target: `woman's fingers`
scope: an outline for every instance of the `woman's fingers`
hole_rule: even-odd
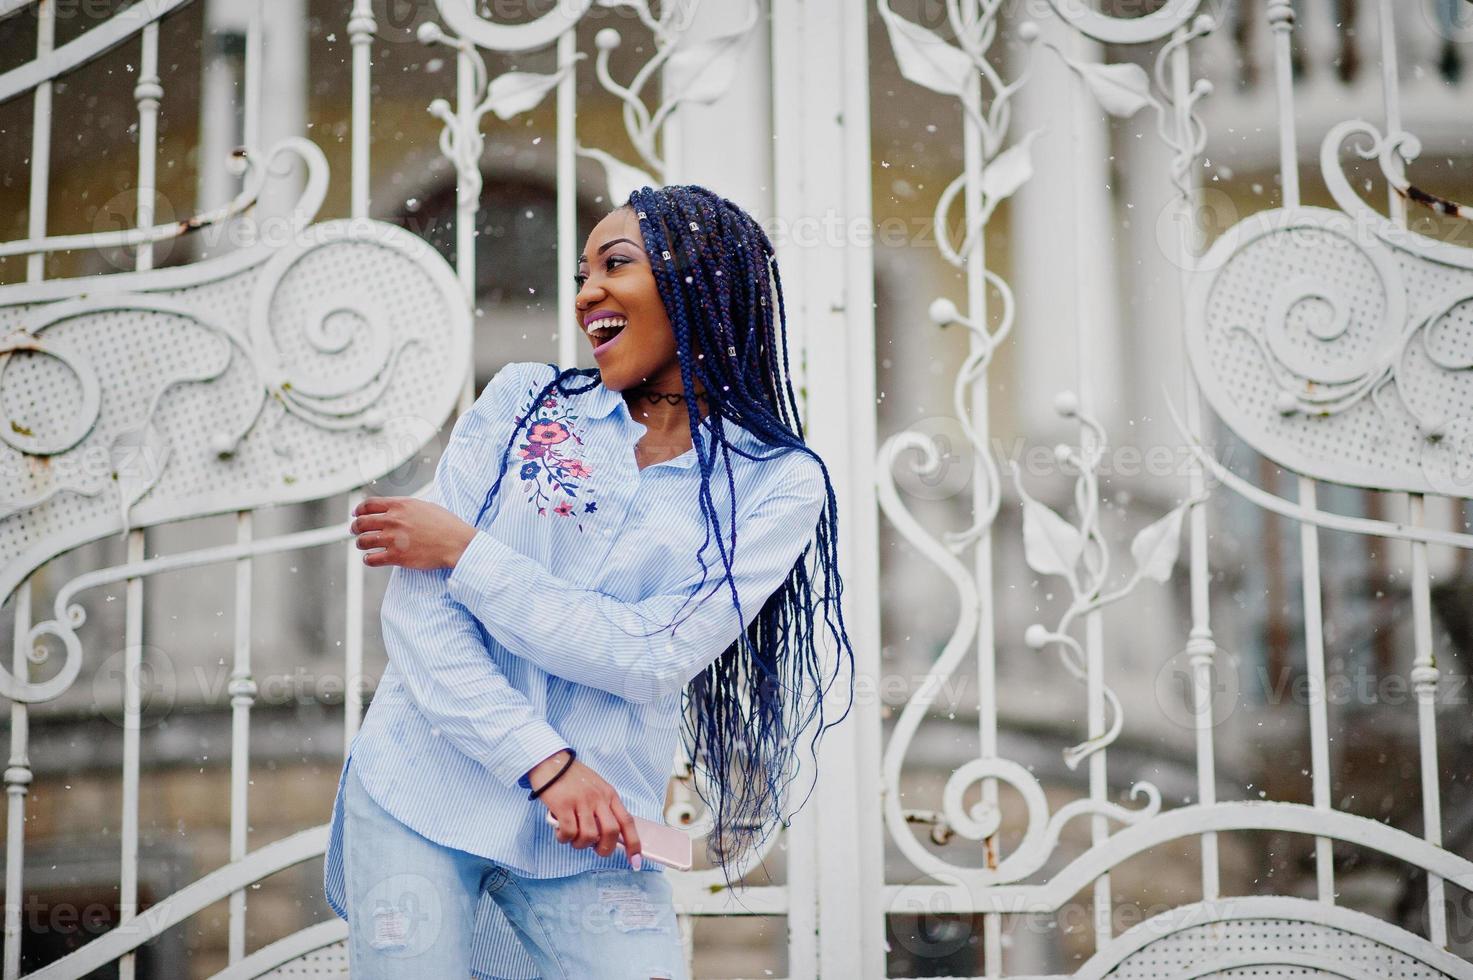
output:
[[[573,839],[576,833],[577,821],[576,815],[571,809],[561,814],[553,814],[558,820],[558,825],[555,831],[555,838],[561,843],[566,843]]]
[[[595,843],[598,839],[599,829],[597,819],[592,808],[585,804],[581,804],[576,808],[577,824],[577,832],[572,845],[579,848],[585,848]]]
[[[565,780],[559,786],[550,787],[542,801],[552,810],[554,799],[569,806],[567,810],[559,809],[553,812],[559,823],[556,833],[556,840],[578,848],[595,847],[596,853],[606,857],[612,854],[621,840],[633,867],[639,868],[638,860],[642,847],[635,821],[624,806],[617,792],[582,763],[574,762],[580,782],[575,783]]]
[[[368,497],[357,505],[354,510],[354,515],[362,515],[376,513],[386,513],[389,508],[389,503],[392,498],[376,497]]]
[[[641,845],[636,825],[633,818],[627,811],[616,796],[611,805],[611,809],[616,820],[622,837],[627,857],[634,863],[634,859],[640,855]],[[634,867],[639,868],[637,862]]]
[[[354,518],[350,523],[350,533],[357,534],[374,531],[381,531],[389,527],[389,519],[387,515],[368,515]]]
[[[356,535],[355,548],[365,551],[386,547],[385,534],[386,518],[380,514],[372,514],[365,516],[355,517],[350,524],[350,533]],[[375,564],[365,555],[365,564]]]
[[[613,852],[620,839],[621,826],[611,807],[607,804],[602,804],[596,811],[599,827],[599,841],[595,849],[598,854],[605,857],[610,856]]]

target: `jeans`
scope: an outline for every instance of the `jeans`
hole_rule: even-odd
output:
[[[475,909],[483,892],[489,892],[538,966],[542,980],[642,979],[688,980],[684,950],[665,873],[617,869],[598,869],[556,878],[523,877],[495,861],[433,842],[400,822],[371,799],[350,766],[344,790],[344,863],[348,906],[350,973],[355,980],[468,978]]]

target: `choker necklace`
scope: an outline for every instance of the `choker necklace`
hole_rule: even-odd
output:
[[[635,389],[641,394],[652,404],[656,404],[663,399],[673,405],[683,404],[685,396],[683,392],[667,393],[644,389]],[[698,400],[704,400],[706,397],[705,393],[698,393],[696,396]]]

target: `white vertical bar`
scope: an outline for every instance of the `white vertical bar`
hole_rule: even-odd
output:
[[[376,23],[370,0],[354,0],[348,28],[352,50],[352,117],[350,197],[351,217],[365,218],[369,212],[371,113],[371,61]]]
[[[376,24],[370,0],[354,0],[348,31],[352,48],[352,107],[350,205],[352,219],[367,218],[369,211],[371,115],[371,60]],[[344,549],[345,615],[344,756],[357,733],[362,716],[364,568],[356,542],[350,539]],[[354,509],[366,496],[362,490],[354,490],[347,495],[347,513],[342,517],[346,522]]]
[[[1314,524],[1300,522],[1301,562],[1310,725],[1313,805],[1316,809],[1331,810],[1329,757],[1318,530]],[[1267,17],[1273,34],[1276,91],[1279,111],[1280,165],[1284,207],[1297,207],[1300,202],[1290,47],[1295,16],[1289,0],[1268,0]],[[1334,889],[1331,839],[1317,836],[1315,843],[1317,888],[1319,901],[1333,904]],[[1309,512],[1316,508],[1316,482],[1309,477],[1298,477],[1299,504]]]
[[[28,220],[28,237],[35,239],[44,237],[47,229],[53,83],[48,79],[37,84],[34,92]],[[43,60],[53,51],[55,44],[55,0],[38,0],[37,15],[37,61]],[[27,258],[27,282],[37,282],[44,278],[44,252],[33,252]]]
[[[143,611],[143,579],[135,576],[126,580],[125,613],[124,708],[122,803],[120,836],[121,848],[121,873],[118,927],[126,926],[137,914],[137,882],[140,725],[139,683],[141,670]],[[135,529],[128,534],[126,560],[130,563],[142,561],[145,555],[144,532]],[[120,957],[118,963],[120,980],[133,980],[136,964],[136,952],[129,952]]]
[[[1109,299],[1106,282],[1097,273],[1096,262],[1086,262],[1078,249],[1080,240],[1104,241],[1108,230],[1091,225],[1088,220],[1096,213],[1079,200],[1081,187],[1077,181],[1071,183],[1075,214],[1082,218],[1079,233],[1071,236],[1071,274],[1078,283],[1073,311],[1076,351],[1076,386],[1081,415],[1095,414],[1095,373],[1100,370],[1095,339],[1112,322],[1101,311]],[[1084,616],[1088,737],[1093,740],[1106,732],[1104,686],[1103,617],[1097,608]],[[1073,160],[1099,159],[1084,148],[1086,112],[1095,105],[1081,78],[1069,72],[1070,143]],[[1106,944],[1113,935],[1111,879],[1103,873],[1093,883],[1093,924],[1096,949]],[[1101,749],[1089,756],[1089,796],[1098,803],[1108,802],[1107,752]],[[1073,57],[1094,60],[1086,55],[1097,53],[1098,45],[1071,29],[1066,39]],[[1091,840],[1094,847],[1104,846],[1110,834],[1107,818],[1097,814],[1091,818]],[[1081,455],[1088,462],[1099,448],[1093,431],[1081,422],[1079,427]]]
[[[878,596],[877,564],[864,558],[877,552],[873,283],[873,252],[868,240],[804,246],[781,234],[776,241],[787,303],[792,363],[806,361],[802,379],[806,441],[825,459],[838,503],[839,557],[846,595]],[[774,160],[777,214],[783,222],[843,217],[850,227],[872,228],[866,5],[843,0],[816,0],[806,4],[774,5],[774,122],[780,145]],[[852,835],[817,833],[818,977],[879,977],[885,974],[884,839],[880,784],[881,732],[879,706],[858,697],[849,718],[822,739],[817,769],[822,775],[811,804],[794,819],[854,828]],[[853,679],[841,669],[823,708],[830,722],[847,702],[849,682],[880,675],[878,604],[860,601],[844,603],[846,626],[855,659]],[[841,651],[825,643],[824,677],[834,673]],[[792,974],[800,977],[807,964],[793,963]]]
[[[1268,0],[1266,13],[1271,35],[1274,65],[1274,79],[1278,106],[1280,173],[1282,185],[1282,204],[1286,207],[1297,207],[1300,201],[1295,125],[1291,56],[1291,35],[1294,24],[1294,14],[1291,0]]]
[[[143,634],[144,596],[142,577],[131,577],[126,582],[124,700],[124,748],[121,845],[120,927],[138,914],[138,818],[140,767],[140,689]],[[150,23],[141,33],[140,72],[134,92],[139,112],[138,227],[147,227],[153,223],[156,189],[157,116],[162,93],[157,72],[158,23]],[[138,562],[146,556],[146,533],[141,528],[128,532],[128,562]],[[136,952],[130,952],[119,958],[119,980],[133,980],[136,968]],[[151,243],[141,243],[134,264],[139,271],[152,269],[153,249]]]
[[[158,112],[163,90],[157,73],[158,57],[158,24],[156,20],[144,28],[141,35],[140,70],[134,93],[139,115],[139,142],[138,227],[146,227],[153,224],[156,207],[156,169]],[[142,243],[137,252],[135,266],[139,271],[152,269],[153,247],[151,243]]]
[[[1213,687],[1216,646],[1210,623],[1207,515],[1205,506],[1195,506],[1189,514],[1191,626],[1186,651],[1192,677],[1193,707],[1198,797],[1199,805],[1212,806],[1216,801],[1214,737]],[[1189,46],[1183,42],[1172,51],[1170,65],[1176,139],[1184,147],[1192,140],[1190,100],[1191,87]],[[1216,832],[1201,834],[1200,849],[1203,901],[1212,901],[1220,896],[1220,873]],[[1179,239],[1180,252],[1173,260],[1179,273],[1182,316],[1185,321],[1189,260],[1200,253],[1204,239],[1196,222],[1189,221],[1179,225],[1191,239]],[[1184,356],[1181,365],[1188,431],[1196,442],[1203,443],[1201,395],[1188,362]],[[1188,476],[1188,498],[1201,497],[1206,485],[1201,465],[1193,459]],[[1183,177],[1187,182],[1188,205],[1194,205],[1200,182],[1200,169],[1188,166]],[[1178,29],[1173,40],[1179,40],[1188,30],[1184,27]]]
[[[843,409],[842,428],[831,426],[827,459],[842,460],[851,471],[840,474],[836,497],[847,489],[847,519],[840,513],[840,546],[849,556],[844,578],[857,584],[856,595],[879,596],[877,563],[860,560],[879,551],[875,464],[877,451],[875,405],[874,255],[872,241],[846,243],[842,254],[844,291],[841,316],[832,319],[829,327],[843,330],[841,336],[816,337],[815,354],[843,349],[842,376],[830,369],[827,391],[810,388],[809,415],[815,418],[822,407]],[[881,731],[879,712],[858,715],[850,729],[851,743],[836,745],[853,759],[851,805],[859,808],[856,830],[870,843],[860,857],[858,901],[847,895],[849,921],[859,930],[858,938],[839,934],[856,946],[856,977],[884,974],[883,825],[880,803]],[[839,25],[842,74],[838,158],[845,174],[838,212],[873,229],[868,40],[868,13],[863,5],[833,0],[824,6],[825,23]],[[879,667],[880,633],[878,613],[851,605],[849,623],[857,670],[875,675]],[[841,447],[833,437],[841,432],[847,443]],[[845,976],[842,970],[830,970],[824,976]],[[830,907],[839,896],[825,896]]]
[[[797,98],[775,98],[772,111],[773,159],[773,230],[785,231],[802,211],[805,182],[801,167],[797,165],[799,150],[805,143],[805,102]],[[803,392],[807,385],[806,354],[808,348],[804,317],[794,312],[805,308],[810,282],[804,261],[808,250],[796,248],[782,235],[776,235],[774,245],[783,271],[785,295],[790,313],[788,327],[791,354],[790,369],[794,391]],[[771,15],[771,82],[774,92],[801,92],[807,49],[803,44],[804,9],[795,5],[774,4]]]
[[[569,71],[558,84],[556,94],[556,167],[555,186],[557,215],[556,280],[558,339],[558,364],[564,368],[577,366],[582,331],[572,315],[577,289],[572,277],[576,267],[576,257],[583,243],[578,239],[577,218],[576,151],[577,114],[576,93],[576,71]],[[574,62],[577,42],[576,29],[569,29],[558,39],[557,58],[559,68]],[[607,203],[609,210],[624,202],[612,200]]]
[[[28,704],[18,701],[11,704],[11,747],[5,778],[8,799],[6,840],[4,954],[3,977],[7,980],[16,980],[20,975],[20,961],[22,937],[21,922],[26,809],[25,802],[32,776],[28,755]],[[15,592],[15,619],[13,636],[12,671],[17,680],[29,681],[28,636],[31,625],[31,582],[28,578]],[[49,7],[49,0],[42,0]]]
[[[788,869],[788,975],[791,980],[815,980],[819,975],[819,889],[827,858],[818,824],[831,796],[842,806],[830,781],[826,780],[815,789],[816,804],[795,815],[786,833]],[[805,147],[805,98],[774,98],[772,111],[773,155],[773,231],[783,231],[803,210],[807,182],[800,148]],[[795,392],[803,392],[807,386],[805,323],[812,283],[806,263],[810,250],[796,248],[784,234],[772,234],[783,277],[788,320],[791,378]],[[799,4],[773,4],[770,39],[772,54],[771,85],[774,92],[803,93],[808,49],[804,42],[806,8]],[[870,708],[861,703],[853,708],[857,718]]]
[[[468,181],[461,172],[461,161],[457,160],[456,267],[465,302],[474,311],[475,300],[476,248],[475,220],[481,181]],[[478,98],[475,86],[474,55],[460,49],[457,55],[457,95],[456,110],[460,134],[469,134],[479,123],[474,112]],[[458,413],[467,412],[475,400],[474,379],[474,356],[467,365],[457,409]],[[479,168],[479,160],[474,160],[469,165]],[[465,144],[461,142],[460,147],[463,154]]]
[[[816,883],[821,872],[817,859],[820,847],[817,821],[808,813],[802,812],[795,817],[784,834],[788,903],[787,926],[788,980],[818,980],[818,954],[817,933],[819,924],[816,900],[818,893]]]
[[[1216,803],[1213,694],[1215,673],[1220,667],[1215,661],[1216,646],[1208,619],[1210,578],[1207,566],[1208,551],[1205,507],[1196,507],[1191,516],[1192,553],[1191,568],[1193,626],[1189,640],[1188,654],[1193,676],[1198,792],[1201,805],[1210,806]],[[1201,836],[1202,896],[1204,901],[1214,901],[1220,894],[1218,843],[1216,832],[1209,832]],[[1193,377],[1187,383],[1189,427],[1194,439],[1200,439],[1202,433],[1200,395]],[[1189,490],[1194,494],[1201,494],[1204,482],[1199,464],[1192,469]]]
[[[998,754],[995,623],[993,588],[993,543],[990,523],[978,538],[973,556],[973,572],[979,599],[976,644],[976,670],[978,691],[979,758],[994,759]],[[981,183],[987,160],[983,134],[972,113],[962,112],[965,228],[970,229],[983,211]],[[978,234],[975,246],[967,257],[967,316],[971,323],[984,329],[988,323],[985,234]],[[983,974],[991,979],[1003,975],[1001,915],[990,913],[983,915]],[[984,373],[971,384],[969,406],[977,441],[985,447],[990,441],[989,376]],[[973,461],[972,519],[989,508],[996,489],[980,454]],[[996,868],[1000,860],[998,834],[983,841],[985,867]],[[982,75],[973,72],[964,98],[975,106],[982,107]],[[999,798],[997,780],[988,778],[981,785],[981,804],[996,808]],[[978,9],[969,4],[961,8],[963,29],[973,31],[978,23]],[[969,356],[975,356],[987,342],[974,330],[969,332]]]
[[[1411,588],[1413,597],[1415,659],[1409,678],[1417,699],[1421,781],[1424,818],[1424,839],[1440,848],[1442,840],[1436,711],[1436,698],[1439,676],[1434,657],[1431,621],[1430,592],[1426,542],[1412,542],[1413,563]],[[1440,948],[1448,948],[1447,918],[1443,877],[1428,873],[1428,916],[1430,941]],[[1424,497],[1420,494],[1408,494],[1408,522],[1413,526],[1425,526]]]
[[[1305,647],[1310,719],[1313,806],[1321,810],[1332,810],[1331,796],[1325,664],[1324,657],[1318,528],[1307,522],[1300,522],[1300,532],[1305,634]],[[1315,837],[1317,890],[1320,901],[1333,904],[1334,888],[1331,839],[1324,837]],[[1316,481],[1301,475],[1298,479],[1299,502],[1307,512],[1316,508]]]
[[[229,690],[232,708],[231,781],[229,859],[233,862],[244,859],[248,848],[250,712],[256,690],[251,674],[250,643],[251,639],[253,559],[245,558],[235,562],[235,616],[233,665]],[[263,35],[263,0],[255,0],[250,9],[245,48],[243,142],[253,153],[260,146],[260,112],[263,77],[262,47]],[[227,961],[233,965],[245,956],[247,891],[239,889],[229,894]],[[250,543],[253,529],[252,514],[249,510],[236,512],[237,543]]]
[[[1104,685],[1103,623],[1098,609],[1086,615],[1087,710],[1089,737],[1093,739],[1103,735],[1106,729],[1103,689]],[[1093,890],[1093,922],[1097,949],[1107,944],[1113,935],[1112,899],[1110,874],[1106,873],[1095,879]],[[1089,756],[1089,792],[1092,800],[1103,802],[1108,800],[1108,785],[1106,751],[1102,749]],[[1091,840],[1094,847],[1106,845],[1109,835],[1108,822],[1104,816],[1096,815],[1091,818]],[[1081,438],[1085,453],[1092,451],[1093,435],[1086,432]]]
[[[231,780],[229,859],[232,863],[244,859],[248,849],[249,780],[250,776],[250,732],[251,710],[256,692],[251,663],[252,587],[253,558],[247,557],[235,561],[235,583],[234,664],[228,689],[232,707]],[[245,956],[246,890],[242,888],[230,894],[229,909],[228,963],[235,963]],[[253,514],[247,510],[236,514],[237,544],[248,544],[252,540]]]
[[[1409,678],[1417,699],[1420,765],[1425,840],[1439,847],[1442,843],[1439,766],[1435,708],[1439,677],[1433,645],[1427,543],[1410,541],[1412,572],[1409,586],[1413,601],[1414,660]],[[1384,106],[1387,136],[1398,133],[1402,128],[1396,30],[1391,0],[1380,0],[1378,7]],[[1444,879],[1431,873],[1427,878],[1429,940],[1442,949],[1448,945]],[[1425,527],[1425,500],[1423,494],[1405,494],[1409,525]],[[1405,200],[1388,184],[1388,213],[1390,220],[1405,228],[1407,218]]]
[[[357,733],[362,715],[363,673],[363,651],[364,567],[354,539],[350,539],[345,547],[345,580],[346,584],[345,621],[344,751],[346,756],[347,750]],[[354,490],[347,495],[348,512],[342,519],[349,522],[353,510],[367,496],[362,490]]]

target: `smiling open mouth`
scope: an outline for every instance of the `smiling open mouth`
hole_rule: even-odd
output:
[[[610,347],[627,325],[627,319],[616,317],[608,317],[597,320],[597,325],[588,331],[590,337],[594,343],[594,353],[596,354]]]

